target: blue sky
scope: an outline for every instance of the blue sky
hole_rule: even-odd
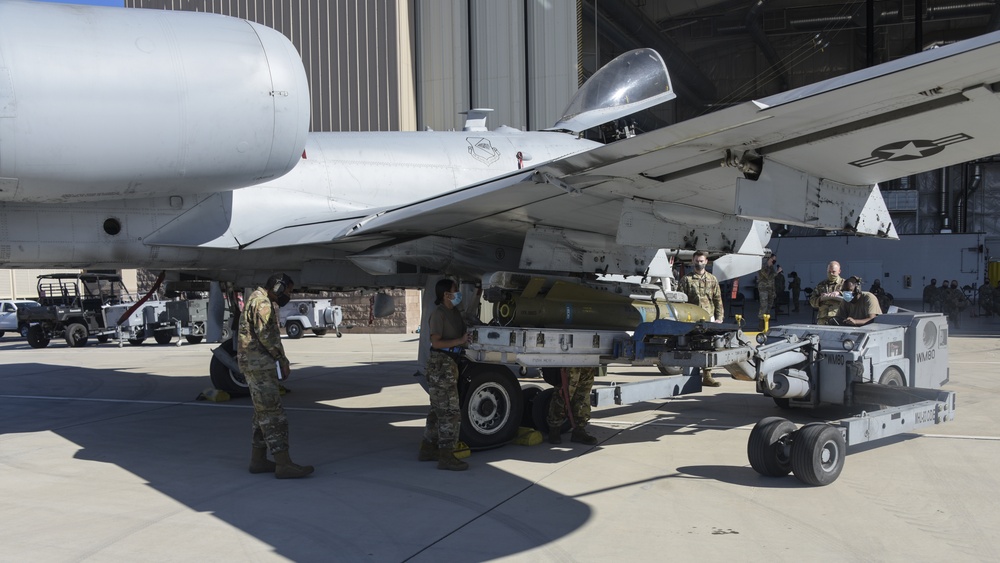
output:
[[[124,0],[38,0],[36,1],[55,2],[77,4],[83,4],[105,6],[113,6],[122,7],[124,4]]]

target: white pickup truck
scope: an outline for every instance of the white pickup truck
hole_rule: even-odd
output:
[[[17,312],[18,308],[31,307],[40,307],[39,303],[32,300],[0,300],[0,337],[4,336],[5,332],[16,332],[22,337],[26,337],[29,327],[28,323],[18,323]]]

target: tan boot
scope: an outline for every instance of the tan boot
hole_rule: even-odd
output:
[[[435,461],[439,459],[439,451],[437,446],[431,443],[426,440],[422,440],[419,451],[418,460],[422,462],[427,461]]]
[[[549,427],[548,442],[555,445],[562,443],[561,436],[561,427]]]
[[[438,451],[439,455],[437,468],[442,470],[461,471],[467,470],[469,466],[467,463],[460,460],[454,456],[454,447],[450,448],[439,448]]]
[[[588,445],[596,445],[598,441],[597,438],[587,433],[584,426],[580,426],[573,429],[571,436],[571,442],[582,443]]]
[[[290,479],[301,478],[311,474],[315,471],[313,466],[301,466],[293,463],[287,450],[282,452],[278,452],[273,454],[276,463],[275,476],[278,479]]]
[[[722,384],[713,378],[710,371],[702,371],[702,385],[705,387],[718,387]]]
[[[249,472],[253,474],[266,473],[273,473],[276,468],[275,462],[267,459],[267,448],[258,448],[254,447],[252,451],[251,459],[249,467]]]

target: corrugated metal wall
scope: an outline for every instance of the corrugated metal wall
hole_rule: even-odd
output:
[[[468,0],[438,0],[434,1],[417,1],[414,5],[415,32],[417,36],[416,47],[417,117],[419,129],[431,128],[437,130],[461,129],[465,118],[458,113],[471,108],[469,81],[470,55],[468,47],[469,41],[469,19]]]
[[[212,12],[250,20],[276,29],[291,40],[301,55],[309,77],[312,104],[311,131],[363,131],[414,130],[416,121],[413,88],[409,6],[408,0],[125,0],[126,7]]]
[[[578,89],[579,75],[579,0],[555,0],[546,2],[536,1],[529,2],[526,13],[527,23],[528,81],[528,118],[531,129],[542,129],[552,126],[561,117],[569,102]]]
[[[28,269],[1,269],[0,274],[0,299],[37,299],[37,276],[52,273],[78,273],[82,270],[54,269],[50,270]]]
[[[438,130],[461,129],[466,119],[460,113],[476,106],[495,109],[487,124],[492,128],[503,125],[538,130],[553,125],[577,89],[577,48],[578,0],[418,0],[411,2],[398,0],[125,0],[127,7],[200,11],[225,14],[269,25],[289,37],[301,54],[310,80],[313,131],[404,130],[429,127]]]
[[[466,118],[458,113],[473,108],[490,108],[495,110],[488,120],[489,128],[505,125],[533,130],[549,127],[559,118],[577,88],[577,0],[435,0],[416,3],[418,116],[419,126],[438,130],[461,129]]]

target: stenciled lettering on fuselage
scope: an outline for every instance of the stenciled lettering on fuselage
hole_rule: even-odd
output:
[[[499,150],[494,147],[489,139],[478,137],[471,137],[466,139],[469,143],[468,151],[471,156],[477,160],[485,164],[490,165],[500,159],[501,154]]]

